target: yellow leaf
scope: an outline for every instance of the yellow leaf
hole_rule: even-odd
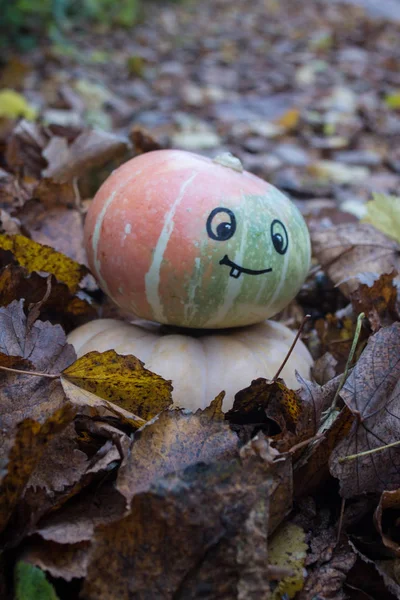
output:
[[[0,118],[14,118],[23,117],[29,120],[35,120],[37,113],[36,109],[29,105],[28,103],[22,95],[10,89],[4,89],[0,91]]]
[[[271,595],[271,600],[281,600],[282,597],[292,598],[303,588],[304,582],[304,566],[307,550],[307,545],[305,542],[305,534],[302,528],[292,523],[288,522],[278,529],[269,542],[269,564],[278,567],[291,570],[293,574],[282,578],[278,583]]]
[[[297,125],[300,117],[300,111],[296,109],[290,109],[282,116],[277,120],[277,124],[278,124],[285,129],[288,130],[294,129]]]
[[[145,420],[150,419],[172,404],[172,386],[170,381],[165,380],[160,376],[145,369],[142,362],[132,355],[120,356],[113,349],[102,353],[96,352],[91,352],[83,356],[61,373],[64,378],[87,391],[92,393]]]
[[[362,221],[371,224],[377,229],[381,231],[386,235],[394,239],[400,243],[400,197],[376,193],[373,194],[373,199],[366,204],[366,214]]]
[[[386,96],[385,101],[385,103],[389,108],[394,109],[400,109],[400,91],[399,91],[392,94]]]
[[[12,252],[18,264],[27,269],[29,273],[36,272],[46,272],[54,275],[57,280],[67,285],[71,293],[75,293],[83,276],[87,273],[86,267],[76,262],[70,258],[48,246],[40,244],[24,236],[18,234],[14,235],[0,234],[0,249]]]

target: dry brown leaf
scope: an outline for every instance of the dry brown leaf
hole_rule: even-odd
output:
[[[14,357],[27,360],[30,368],[34,367],[35,371],[56,375],[72,362],[76,356],[72,346],[67,344],[65,333],[59,325],[54,326],[47,322],[37,321],[28,329],[27,320],[23,311],[22,301],[15,301],[6,308],[0,308],[0,357]],[[40,419],[52,414],[65,404],[65,397],[59,380],[0,371],[0,412],[3,427],[12,428],[25,418]]]
[[[77,209],[61,205],[54,205],[54,203],[31,201],[26,203],[22,210],[18,214],[19,218],[25,230],[34,241],[43,245],[46,245],[63,254],[80,264],[86,264],[86,254],[84,249],[83,226],[82,216]]]
[[[33,471],[40,460],[43,453],[51,439],[71,422],[75,413],[70,404],[64,402],[63,406],[46,418],[42,418],[41,422],[27,418],[18,423],[14,431],[3,428],[3,434],[0,451],[2,480],[0,486],[0,532],[4,529],[11,515],[13,509],[20,497]]]
[[[42,519],[34,531],[45,540],[63,544],[74,544],[91,540],[98,525],[116,521],[126,514],[126,502],[122,495],[116,491],[112,484],[103,482],[99,485],[92,485],[80,494],[75,496],[57,511],[51,513]]]
[[[107,162],[124,154],[128,151],[129,146],[127,140],[114,134],[99,130],[90,130],[82,132],[68,147],[65,138],[57,138],[56,141],[51,140],[45,151],[45,156],[48,162],[48,167],[41,172],[44,177],[50,178],[59,183],[71,180],[76,177],[79,177],[94,167],[99,167]]]
[[[376,273],[390,273],[394,270],[400,271],[400,245],[395,241],[389,238],[369,224],[358,223],[311,231],[311,235],[314,255],[336,285],[346,282],[341,288],[346,295],[354,288],[354,283],[347,281],[363,272]]]
[[[78,446],[76,433],[74,424],[70,424],[57,436],[49,443],[44,454],[36,466],[29,480],[29,487],[45,489],[49,493],[54,495],[54,492],[62,491],[78,482],[86,471],[89,464],[89,460],[85,453],[80,450]]]
[[[400,488],[392,491],[384,491],[381,496],[379,503],[375,511],[374,516],[375,524],[381,536],[384,545],[391,550],[395,556],[400,557],[400,547],[398,534],[399,532],[399,523],[398,518],[400,507]],[[383,517],[385,511],[388,511],[385,520]]]
[[[329,352],[325,352],[324,354],[317,359],[312,367],[311,372],[313,378],[317,384],[322,385],[326,384],[331,380],[338,374],[336,370],[338,363],[337,359]]]
[[[397,305],[397,288],[394,284],[394,280],[397,275],[395,271],[389,274],[385,273],[370,277],[366,280],[363,276],[358,276],[359,286],[351,293],[350,298],[353,306],[356,313],[364,312],[370,322],[372,331],[375,332],[382,327],[389,325],[395,321],[400,319],[399,308]]]
[[[236,460],[191,467],[182,472],[158,480],[148,491],[133,497],[130,514],[117,522],[97,528],[93,541],[87,577],[84,584],[83,594],[86,599],[107,600],[117,597],[121,600],[143,596],[171,599],[178,593],[183,597],[196,598],[201,589],[206,589],[209,597],[237,597],[240,589],[242,597],[267,598],[269,588],[266,564],[266,539],[268,512],[268,495],[271,483],[269,475],[271,466],[259,457],[252,456],[242,462]],[[259,547],[255,549],[253,536],[259,540]],[[247,547],[250,553],[243,552]]]
[[[147,424],[136,433],[130,453],[120,467],[116,484],[117,489],[130,501],[134,495],[148,490],[153,482],[163,476],[183,469],[190,465],[200,462],[207,463],[218,461],[234,457],[237,453],[238,443],[238,438],[230,429],[228,423],[209,414],[212,409],[208,408],[203,411],[200,410],[193,414],[183,410],[170,410],[160,413],[154,420]],[[222,399],[219,399],[219,410],[221,410]]]
[[[389,327],[381,329],[369,339],[368,344],[342,389],[340,394],[348,407],[355,417],[351,430],[333,451],[330,460],[330,472],[340,480],[341,495],[347,498],[363,493],[397,489],[400,484],[400,450],[398,446],[342,462],[340,459],[384,446],[400,439],[400,410],[399,406],[400,388],[400,323],[395,323]]]
[[[40,177],[42,169],[46,167],[46,162],[42,155],[42,151],[45,147],[48,140],[48,136],[40,125],[26,120],[21,120],[13,130],[7,145],[6,154],[6,159],[8,166],[12,168],[15,172],[22,172],[26,175],[34,177],[35,179]]]
[[[37,537],[34,541],[30,542],[23,552],[22,559],[40,568],[56,578],[61,578],[66,581],[70,581],[75,578],[81,578],[85,577],[87,569],[89,544],[84,542],[77,544],[58,544],[53,542],[45,541]]]
[[[41,303],[40,310],[41,319],[61,323],[66,332],[90,320],[97,316],[96,308],[86,300],[70,292],[67,285],[56,281],[55,277],[51,276],[51,288],[49,296],[44,300],[47,289],[48,278],[40,275],[35,272],[29,274],[27,270],[15,264],[9,264],[0,270],[0,306],[7,306],[15,300],[24,299],[27,306],[34,304]]]
[[[102,353],[94,351],[83,356],[63,371],[62,375],[64,379],[101,398],[147,421],[172,404],[171,392],[173,387],[170,382],[144,368],[142,362],[132,355],[118,355],[113,349]]]
[[[345,317],[341,318],[332,314],[327,314],[324,319],[318,319],[315,323],[315,329],[318,335],[321,353],[329,352],[337,362],[335,369],[337,373],[343,373],[348,360],[356,329],[356,322],[355,318]],[[355,356],[356,361],[364,346],[365,340],[369,334],[368,328],[363,327],[361,330]]]

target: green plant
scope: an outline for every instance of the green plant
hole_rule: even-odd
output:
[[[116,2],[112,0],[15,0],[11,3],[7,0],[0,0],[0,14],[2,15],[0,29],[0,47],[16,47],[21,50],[28,50],[33,47],[41,36],[48,35],[54,39],[60,36],[64,31],[77,26],[84,26],[88,24],[95,23],[128,27],[134,24],[138,18],[140,6],[140,0],[120,0]]]

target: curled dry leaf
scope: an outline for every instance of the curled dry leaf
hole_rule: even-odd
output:
[[[335,285],[346,284],[340,286],[346,296],[354,288],[354,284],[348,281],[362,272],[383,273],[390,273],[394,270],[400,271],[400,245],[394,240],[389,238],[369,224],[363,223],[359,223],[311,231],[311,236],[314,254]]]
[[[398,541],[398,531],[399,525],[398,520],[398,516],[400,508],[400,488],[392,491],[384,491],[381,496],[379,503],[375,511],[374,516],[375,524],[381,536],[383,542],[386,547],[393,551],[394,555],[400,558],[400,545]],[[389,511],[387,513],[388,518],[385,519],[385,526],[384,523],[383,516],[385,511]]]
[[[87,268],[61,253],[56,251],[52,248],[38,243],[22,235],[12,235],[0,234],[0,250],[11,252],[17,263],[26,269],[31,273],[35,271],[53,274],[57,280],[67,285],[71,293],[75,293],[78,289],[80,281],[88,272]]]
[[[143,363],[132,355],[118,355],[113,349],[102,353],[91,352],[83,356],[61,373],[64,379],[83,389],[104,399],[109,403],[113,403],[144,420],[149,420],[172,403],[171,393],[173,388],[170,382],[144,368]]]
[[[100,167],[108,161],[124,154],[128,151],[129,147],[128,140],[119,136],[99,130],[89,130],[81,133],[69,146],[65,138],[58,138],[54,141],[51,140],[44,153],[48,163],[48,167],[42,172],[42,176],[50,178],[57,182],[61,183],[82,175],[90,169],[94,167]]]
[[[391,273],[384,273],[379,276],[378,274],[367,277],[361,274],[355,280],[359,282],[358,287],[349,295],[353,306],[356,313],[364,312],[369,320],[372,331],[375,332],[381,327],[389,325],[395,321],[400,319],[399,308],[397,304],[397,288],[394,284],[394,280],[397,275],[396,270]]]
[[[228,423],[211,414],[212,406],[204,411],[200,410],[193,414],[183,410],[175,409],[162,412],[154,420],[147,424],[136,433],[130,453],[120,467],[116,484],[117,489],[130,501],[134,495],[148,490],[153,482],[163,476],[183,469],[192,464],[214,462],[234,457],[237,453],[238,441],[236,434],[231,431]],[[222,397],[218,401],[221,411]],[[156,462],[153,456],[157,456]]]
[[[340,480],[341,495],[346,498],[367,492],[377,492],[396,489],[400,484],[400,448],[395,446],[349,460],[341,461],[347,457],[376,449],[399,440],[400,436],[400,410],[399,406],[400,386],[400,323],[395,323],[389,327],[383,328],[370,338],[368,344],[342,389],[340,394],[348,407],[355,417],[352,427],[344,439],[339,443],[331,454],[330,463],[331,473]]]

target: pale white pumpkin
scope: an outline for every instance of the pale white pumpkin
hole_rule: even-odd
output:
[[[146,368],[172,381],[174,405],[195,410],[208,406],[218,393],[224,390],[226,394],[223,406],[224,411],[229,410],[238,391],[250,385],[251,381],[259,377],[272,378],[282,363],[296,335],[292,331],[280,323],[269,321],[246,327],[221,331],[205,332],[200,331],[193,335],[172,332],[157,324],[142,322],[132,324],[112,319],[99,319],[82,326],[70,334],[68,340],[74,347],[79,357],[91,351],[103,352],[112,348],[121,355],[131,354],[137,357],[145,363]],[[280,376],[284,379],[288,387],[295,389],[299,387],[295,374],[295,369],[304,377],[309,377],[312,359],[305,345],[298,341]]]

